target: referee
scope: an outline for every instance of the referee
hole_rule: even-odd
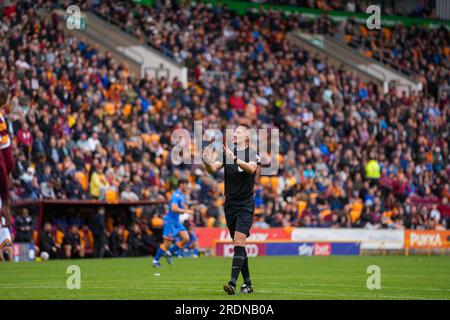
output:
[[[234,295],[236,291],[236,283],[240,273],[242,273],[244,283],[241,288],[240,293],[248,294],[253,292],[253,288],[251,283],[247,256],[245,248],[246,238],[250,235],[250,231],[253,221],[254,208],[255,208],[253,197],[255,177],[258,171],[259,159],[255,149],[249,146],[250,135],[249,127],[245,124],[240,124],[233,133],[234,153],[225,143],[223,147],[224,155],[222,161],[218,161],[211,152],[206,149],[204,153],[205,166],[207,171],[212,174],[224,167],[225,201],[224,207],[227,226],[234,244],[234,254],[232,262],[231,277],[230,281],[223,286],[224,290],[230,295]]]

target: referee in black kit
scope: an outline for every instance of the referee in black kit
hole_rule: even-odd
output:
[[[224,285],[224,290],[230,295],[234,295],[236,291],[236,283],[240,273],[242,273],[244,283],[241,288],[240,293],[247,294],[253,292],[253,288],[251,283],[247,256],[245,248],[246,239],[250,234],[250,229],[253,223],[253,216],[255,207],[253,198],[255,178],[259,171],[259,157],[256,150],[250,147],[250,129],[248,125],[244,124],[240,124],[233,133],[234,153],[225,143],[223,147],[223,157],[222,161],[217,161],[211,152],[206,149],[204,153],[204,157],[206,170],[210,173],[214,173],[224,167],[225,201],[224,207],[227,226],[234,243],[234,254],[232,262],[231,278],[229,282]]]

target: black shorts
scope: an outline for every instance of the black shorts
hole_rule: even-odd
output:
[[[229,229],[231,238],[234,239],[234,235],[235,231],[242,232],[240,233],[246,234],[247,238],[250,234],[250,229],[253,223],[253,218],[255,206],[253,199],[240,202],[234,201],[225,201],[224,208],[226,221],[228,229]]]

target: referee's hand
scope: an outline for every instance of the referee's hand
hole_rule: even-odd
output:
[[[232,150],[231,152],[231,150],[226,143],[223,146],[223,148],[226,158],[230,159],[234,159],[234,154]]]

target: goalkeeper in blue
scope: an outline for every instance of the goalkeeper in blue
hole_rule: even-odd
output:
[[[162,266],[159,261],[162,256],[164,256],[169,264],[172,264],[172,257],[175,253],[182,252],[185,244],[189,242],[189,234],[184,225],[180,221],[180,214],[188,213],[189,214],[194,214],[193,210],[187,208],[187,198],[186,196],[188,188],[188,181],[185,179],[180,179],[178,183],[178,189],[172,193],[169,203],[169,210],[164,219],[163,236],[163,242],[160,246],[153,260],[153,266],[158,268]],[[180,240],[173,245],[171,245],[177,236]]]

